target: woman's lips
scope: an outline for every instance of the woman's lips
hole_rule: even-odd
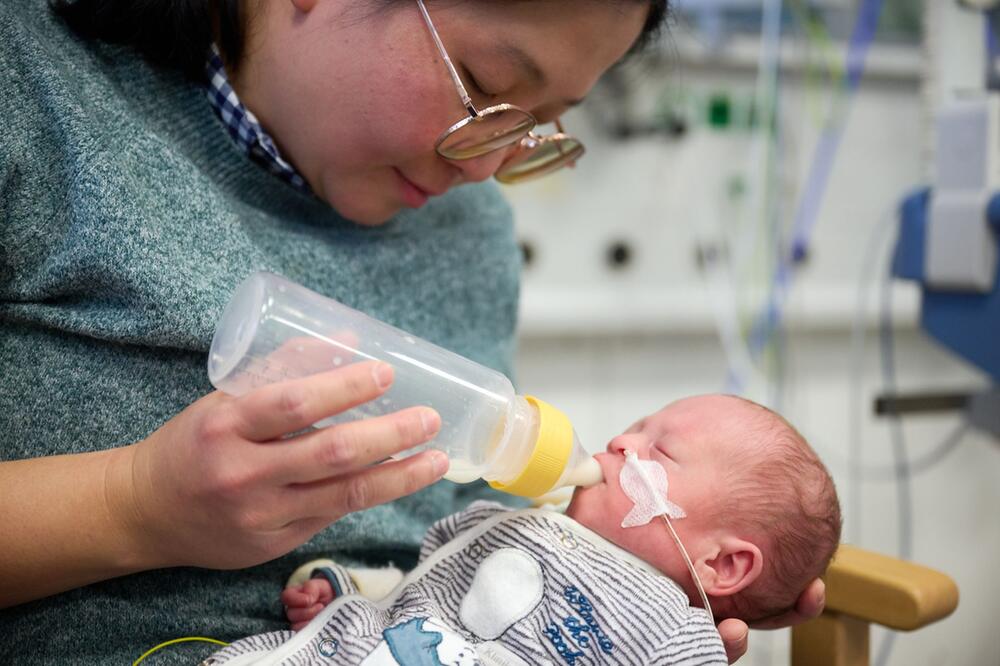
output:
[[[400,170],[394,167],[393,169],[399,178],[402,196],[404,202],[408,207],[415,208],[420,208],[425,204],[432,193],[422,188],[404,176]]]

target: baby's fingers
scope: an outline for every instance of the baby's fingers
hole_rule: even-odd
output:
[[[314,592],[311,594],[305,591],[302,585],[290,587],[282,591],[280,598],[281,602],[287,609],[307,607],[314,604],[318,601],[318,594]]]
[[[332,601],[334,596],[331,585],[325,578],[313,578],[303,583],[303,590],[315,601],[325,606]]]
[[[324,607],[323,604],[317,603],[307,607],[297,608],[288,608],[286,614],[289,621],[293,626],[294,630],[296,623],[307,623],[312,620],[315,616],[321,612]]]

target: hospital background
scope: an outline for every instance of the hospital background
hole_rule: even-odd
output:
[[[639,417],[685,395],[721,391],[741,393],[781,411],[811,442],[836,479],[844,511],[843,541],[939,569],[955,579],[962,597],[952,616],[914,633],[872,631],[872,664],[1000,664],[1000,591],[996,563],[1000,554],[1000,401],[986,363],[998,360],[1000,319],[944,320],[979,359],[974,363],[938,342],[921,323],[921,281],[889,277],[903,222],[900,211],[905,198],[924,187],[939,192],[964,185],[946,181],[947,160],[983,151],[985,170],[992,170],[1000,150],[991,84],[996,41],[994,2],[943,0],[679,0],[671,28],[647,56],[609,73],[581,107],[564,116],[565,127],[584,141],[588,153],[576,168],[530,184],[508,187],[525,261],[516,374],[519,390],[545,398],[568,413],[587,447],[594,452]],[[996,239],[981,214],[951,234],[975,260],[960,262],[944,296],[989,298]],[[753,632],[745,663],[756,666],[788,663],[789,631]],[[985,123],[970,125],[957,152],[940,118],[965,100],[984,112]],[[996,177],[990,172],[976,189],[988,191]]]

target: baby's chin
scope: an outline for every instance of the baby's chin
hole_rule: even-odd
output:
[[[580,503],[585,501],[588,488],[580,487],[576,487],[573,491],[569,504],[565,510],[565,514],[570,517],[575,518],[574,514],[579,510]]]
[[[597,514],[603,503],[600,497],[603,493],[604,484],[600,483],[589,487],[575,487],[569,504],[565,512],[567,516],[576,520],[585,526],[589,527],[596,522]]]

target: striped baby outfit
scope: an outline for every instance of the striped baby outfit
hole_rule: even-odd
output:
[[[493,666],[572,666],[590,664],[642,665],[663,664],[728,664],[721,640],[705,611],[690,607],[687,596],[677,584],[648,565],[564,515],[540,509],[512,510],[495,503],[477,502],[433,525],[426,535],[419,564],[384,600],[372,601],[359,594],[346,569],[336,567],[332,573],[343,593],[299,633],[277,632],[255,636],[233,643],[204,663],[214,666],[337,664],[399,666],[450,664]]]

